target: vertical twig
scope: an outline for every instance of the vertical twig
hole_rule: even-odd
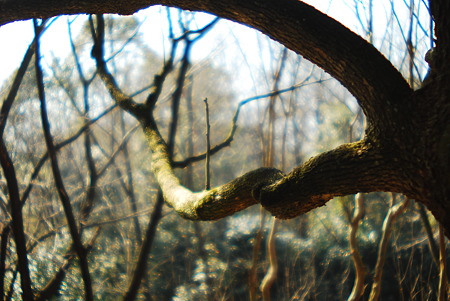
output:
[[[55,147],[53,141],[50,130],[50,126],[47,114],[47,110],[43,78],[43,74],[40,63],[40,50],[39,39],[36,39],[35,60],[36,77],[39,97],[41,104],[41,115],[42,125],[44,132],[44,136],[50,159],[53,176],[58,193],[61,200],[68,224],[71,236],[73,241],[73,245],[79,259],[82,277],[84,282],[85,290],[85,296],[86,300],[93,300],[93,295],[92,286],[87,259],[87,252],[82,244],[80,235],[77,228],[69,197],[65,188],[58,164]],[[36,19],[34,19],[34,24],[36,30],[38,28]]]
[[[204,239],[199,224],[195,223],[194,225],[198,239],[199,251],[201,257],[205,268],[206,282],[207,287],[208,291],[207,296],[206,295],[207,300],[213,300],[213,296],[212,293],[214,288],[212,284],[212,280],[210,276],[206,250],[204,248]],[[210,140],[210,128],[209,107],[207,97],[204,100],[205,105],[206,125],[206,150],[205,173],[205,190],[209,190],[211,187],[210,160],[210,151],[211,147]]]
[[[208,101],[206,97],[204,100],[205,105],[206,123],[206,144],[207,146],[206,151],[205,172],[205,190],[209,190],[211,186],[210,181],[210,151],[211,147],[210,140],[210,129],[209,110]]]
[[[205,276],[205,282],[207,286],[205,299],[210,301],[214,300],[214,289],[212,281],[213,280],[210,276],[210,271],[208,261],[208,256],[207,251],[204,246],[205,244],[205,239],[202,233],[202,228],[200,222],[194,222],[193,224],[196,238],[197,236],[197,249],[198,255],[201,259],[203,263]],[[193,127],[194,117],[192,104],[193,92],[193,79],[192,74],[188,76],[189,84],[186,88],[186,107],[188,116],[187,117],[188,121],[187,132],[186,136],[188,137],[187,142],[187,157],[193,157],[194,153]],[[194,189],[193,176],[193,170],[192,165],[188,165],[186,169],[186,186],[190,189]],[[207,186],[206,189],[210,189]]]
[[[134,300],[138,292],[140,284],[145,273],[148,255],[151,249],[155,234],[157,225],[162,216],[161,212],[163,207],[164,199],[161,190],[159,190],[154,210],[152,214],[144,241],[140,251],[138,262],[129,287],[124,297],[124,300]],[[186,33],[182,38],[185,42],[185,47],[181,65],[176,82],[176,88],[172,96],[172,103],[171,120],[169,128],[168,147],[169,155],[173,157],[178,121],[178,115],[180,102],[188,70],[190,66],[190,62],[189,58],[191,49],[194,42],[198,40],[201,35],[191,40]],[[147,99],[147,103],[150,107],[150,110],[153,110],[154,105],[158,99],[165,78],[171,69],[171,64],[165,65],[162,72],[162,77],[155,77],[155,91],[151,93]],[[205,33],[212,25],[215,21],[202,30],[201,34]],[[178,40],[172,39],[172,43],[178,43]],[[152,115],[153,111],[147,113]],[[171,60],[174,58],[171,55]]]
[[[193,88],[194,82],[192,74],[188,76],[189,83],[186,88],[186,99],[187,121],[188,125],[187,126],[187,130],[186,137],[188,137],[187,142],[186,140],[187,157],[191,157],[194,156],[194,152],[193,125],[194,121],[193,106]],[[194,190],[193,171],[193,167],[190,163],[186,168],[186,179],[185,183],[187,188]]]

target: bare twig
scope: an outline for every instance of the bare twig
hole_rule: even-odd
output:
[[[312,84],[320,83],[323,81],[321,80],[309,83],[305,83],[305,81],[300,82],[287,88],[274,91],[268,93],[255,96],[242,100],[238,105],[235,113],[231,123],[231,128],[229,133],[227,137],[219,144],[215,146],[210,149],[210,155],[214,155],[224,148],[229,146],[233,140],[238,126],[237,123],[242,107],[251,102],[272,97],[296,90],[296,89]],[[173,162],[173,168],[184,168],[190,164],[206,159],[206,153],[190,157],[182,161],[177,161]]]
[[[204,101],[205,105],[206,123],[206,143],[207,147],[206,152],[205,173],[205,189],[208,190],[211,188],[210,179],[210,151],[211,147],[210,142],[210,129],[209,112],[209,108],[207,98],[205,98]]]
[[[154,211],[152,214],[147,231],[146,236],[140,251],[138,262],[129,287],[125,295],[124,300],[134,300],[145,272],[147,264],[147,260],[154,238],[156,230],[156,227],[161,217],[161,212],[164,200],[163,194],[159,190]],[[175,138],[177,130],[178,120],[178,114],[181,97],[186,77],[190,64],[189,57],[191,48],[195,40],[190,40],[186,37],[184,38],[185,44],[185,50],[183,56],[181,65],[176,83],[176,88],[174,93],[172,96],[172,116],[169,129],[168,148],[168,153],[171,158],[173,155],[175,144]],[[151,116],[153,107],[157,100],[157,97],[153,94],[156,99],[147,98],[147,104],[150,104]],[[163,87],[161,81],[159,89]],[[174,49],[175,45],[171,48]]]

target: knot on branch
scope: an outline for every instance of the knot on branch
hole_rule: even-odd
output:
[[[248,178],[250,181],[254,181],[252,185],[251,195],[256,201],[260,202],[260,196],[261,190],[265,187],[273,184],[281,179],[285,176],[280,170],[273,168],[268,168],[262,167],[248,173]]]
[[[284,198],[280,196],[276,196],[277,192],[271,192],[270,187],[269,189],[265,188],[261,193],[261,205],[275,217],[281,219],[291,219],[308,212],[318,207],[325,206],[328,201],[332,199],[336,195],[330,194],[312,195],[308,197],[301,198],[300,200],[298,196],[292,195],[292,198],[282,199]]]
[[[273,168],[259,168],[243,175],[235,179],[228,183],[210,190],[200,193],[198,199],[189,205],[191,209],[195,208],[195,219],[204,220],[215,220],[235,213],[258,203],[261,189],[276,182],[285,176],[280,170]]]

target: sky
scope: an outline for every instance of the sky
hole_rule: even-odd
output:
[[[8,24],[0,27],[0,44],[9,46],[0,48],[0,82],[7,78],[19,65],[27,48],[33,37],[33,26],[31,21],[21,21]],[[70,50],[69,46],[69,42],[67,34],[67,17],[60,17],[47,31],[42,38],[42,54],[51,53],[57,56],[62,56]],[[310,2],[323,11],[333,12],[337,18],[342,17],[349,13],[349,7],[338,5],[338,1],[320,0],[315,1],[304,1]],[[161,33],[163,29],[159,29],[147,33],[149,39]],[[245,30],[239,34],[244,37],[237,37],[244,41],[247,39],[246,36],[252,33]],[[138,16],[144,19],[147,12],[139,12]],[[154,22],[153,26],[160,23]],[[342,18],[344,21],[350,18]],[[352,26],[352,24],[347,24],[347,26]],[[154,10],[160,8],[152,8]]]
[[[0,82],[6,79],[19,65],[27,48],[33,37],[33,27],[31,21],[21,21],[8,24],[0,27],[0,44],[9,46],[0,48]],[[354,13],[354,6],[355,0],[310,0],[304,1],[314,6],[323,12],[328,14],[356,32],[360,31],[361,27]],[[58,57],[65,57],[70,50],[67,32],[67,17],[63,16],[52,25],[42,37],[42,55],[51,54]],[[151,11],[159,10],[162,8],[154,7],[149,10],[143,10],[136,15],[147,22],[151,22],[151,26],[143,26],[143,33],[148,41],[161,41],[161,37],[166,31],[157,24],[164,24],[165,21],[155,20],[155,14],[150,18],[147,17]],[[224,35],[233,35],[232,38],[238,40],[242,45],[249,41],[254,41],[255,35],[253,30],[242,28],[238,30],[233,30],[234,25],[228,23],[220,27]],[[375,1],[375,7],[374,11],[375,19],[375,28],[380,32],[384,32],[385,22],[385,10],[390,8],[391,2],[387,0]],[[157,51],[163,52],[163,44],[151,42],[152,48]],[[203,49],[206,52],[212,50],[205,47],[206,43],[214,44],[218,42],[206,40],[199,49]],[[254,42],[254,48],[247,47],[246,51],[258,53],[258,45]],[[192,53],[200,56],[205,55],[198,50]],[[254,55],[248,55],[249,58],[259,57]],[[205,20],[212,17],[205,15]],[[147,30],[144,28],[150,28],[153,30]],[[397,5],[401,2],[397,0]]]

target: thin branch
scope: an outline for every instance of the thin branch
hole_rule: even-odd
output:
[[[210,151],[211,147],[210,142],[210,129],[209,112],[209,108],[207,98],[205,98],[204,101],[205,105],[206,125],[206,152],[205,173],[205,190],[209,190],[211,188],[210,179]]]
[[[97,70],[101,78],[109,92],[113,97],[117,104],[123,109],[138,119],[142,118],[141,114],[145,114],[145,107],[141,104],[136,103],[133,99],[125,94],[118,86],[113,76],[109,72],[107,68],[106,63],[104,59],[104,21],[103,16],[97,14],[97,32],[93,27],[93,25],[91,21],[91,30],[93,31],[94,39],[94,46],[91,53],[96,61],[97,65]]]
[[[165,63],[160,73],[154,76],[154,79],[152,85],[152,90],[149,94],[147,98],[146,103],[150,108],[154,107],[161,94],[164,83],[167,77],[173,69],[173,65],[178,44],[178,41],[176,41],[172,38],[171,49],[169,59]]]
[[[172,96],[172,100],[171,121],[169,127],[169,135],[168,150],[171,155],[173,155],[175,146],[175,140],[172,138],[176,136],[177,126],[178,128],[179,107],[186,77],[188,71],[190,66],[190,52],[194,42],[186,38],[185,43],[185,47],[182,59],[181,67],[180,67],[175,90]]]
[[[117,147],[113,153],[110,156],[108,160],[98,172],[98,176],[100,177],[104,175],[107,169],[121,151],[123,151],[132,135],[139,127],[139,125],[137,125],[131,129],[126,133],[122,139],[122,141]]]
[[[157,196],[157,197],[153,211],[149,221],[145,238],[140,250],[138,261],[136,265],[136,268],[133,273],[133,276],[127,291],[124,297],[124,301],[130,301],[135,300],[137,294],[143,277],[144,277],[147,265],[148,259],[148,255],[152,247],[155,236],[157,226],[162,216],[162,208],[164,203],[164,199],[160,191]]]
[[[18,184],[15,169],[13,163],[6,147],[3,135],[9,113],[27,69],[35,50],[38,39],[45,27],[45,20],[41,25],[35,27],[35,37],[33,41],[30,45],[26,53],[19,69],[16,75],[7,97],[4,101],[0,113],[0,161],[7,183],[12,221],[12,229],[16,244],[16,250],[18,258],[18,267],[21,277],[22,299],[29,300],[34,300],[31,284],[30,273],[28,264],[26,242],[23,222],[22,209]],[[7,235],[4,237],[6,242]],[[2,235],[6,234],[4,230]]]
[[[40,49],[39,40],[37,37],[36,42],[36,57],[35,61],[36,77],[39,97],[41,105],[41,117],[45,140],[49,155],[54,179],[57,190],[62,203],[69,227],[70,232],[73,242],[74,248],[77,254],[80,264],[81,271],[85,287],[85,296],[86,300],[93,300],[92,283],[90,277],[86,250],[82,244],[73,213],[69,197],[65,188],[58,164],[56,151],[50,131],[50,126],[47,114],[47,107],[46,103],[42,69],[40,63]],[[34,20],[35,29],[38,29],[37,20]]]
[[[87,122],[74,134],[70,137],[63,141],[55,145],[55,151],[58,151],[77,140],[83,133],[89,129],[89,127],[105,116],[116,108],[118,104],[114,104],[98,116],[96,118],[92,119]],[[22,195],[21,202],[22,206],[24,205],[29,196],[34,185],[35,180],[39,174],[45,162],[49,159],[49,154],[47,150],[44,155],[42,155],[35,167],[32,173],[28,184]]]
[[[3,136],[4,131],[9,113],[16,96],[20,87],[20,85],[24,77],[35,51],[36,39],[45,31],[46,27],[47,19],[36,29],[36,35],[27,50],[19,68],[15,76],[11,87],[7,96],[3,101],[2,106],[0,112],[0,135]]]

